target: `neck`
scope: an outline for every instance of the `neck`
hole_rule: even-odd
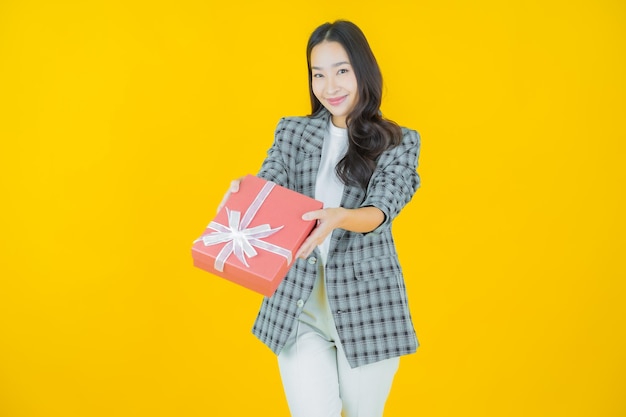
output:
[[[341,117],[332,116],[331,119],[333,125],[339,128],[347,128],[346,119],[346,117],[345,116]]]

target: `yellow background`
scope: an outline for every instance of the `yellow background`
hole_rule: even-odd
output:
[[[190,248],[212,216],[231,178],[257,171],[280,117],[309,112],[304,45],[311,31],[323,22],[345,17],[362,26],[377,56],[386,82],[383,110],[387,116],[422,133],[421,188],[394,225],[421,349],[404,359],[388,402],[386,416],[626,416],[625,260],[626,6],[622,1],[334,1],[301,2],[123,1],[65,1],[1,0],[0,11],[0,415],[9,417],[288,416],[274,356],[249,333],[262,297],[192,267]]]

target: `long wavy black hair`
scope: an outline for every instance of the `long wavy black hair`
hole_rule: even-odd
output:
[[[361,186],[365,191],[376,166],[376,161],[382,152],[399,144],[403,138],[401,128],[393,121],[383,118],[380,109],[383,85],[381,71],[366,38],[360,28],[350,21],[338,20],[332,23],[325,23],[314,30],[309,39],[307,46],[307,58],[310,96],[312,111],[311,116],[316,116],[325,109],[312,90],[311,52],[315,46],[325,41],[334,41],[342,45],[347,54],[356,77],[358,92],[358,98],[353,110],[346,118],[349,140],[347,153],[336,166],[336,172],[344,184]]]

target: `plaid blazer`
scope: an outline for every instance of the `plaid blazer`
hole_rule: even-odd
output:
[[[391,222],[411,199],[421,182],[416,171],[420,147],[420,137],[416,131],[403,128],[403,140],[400,145],[380,155],[366,192],[358,187],[345,185],[341,206],[347,208],[375,206],[385,213],[385,221],[373,231],[366,234],[337,229],[333,231],[325,269],[326,289],[335,324],[350,365],[356,367],[382,360],[415,352],[418,345],[408,305],[404,281],[391,232]],[[275,131],[275,139],[257,176],[314,198],[316,176],[321,159],[322,145],[329,121],[329,112],[322,112],[318,117],[293,117],[281,119]],[[272,296],[264,298],[252,332],[275,353],[279,354],[293,329],[305,303],[311,293],[318,270],[317,260],[319,254],[316,249],[307,259],[296,259],[288,274]]]

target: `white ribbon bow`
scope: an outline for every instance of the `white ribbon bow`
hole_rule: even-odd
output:
[[[258,254],[254,247],[263,249],[286,258],[289,264],[293,261],[291,251],[276,245],[261,240],[277,232],[284,227],[271,228],[269,224],[265,224],[249,228],[249,224],[275,185],[271,182],[267,182],[258,194],[240,221],[241,212],[226,208],[228,219],[228,227],[212,220],[207,227],[216,231],[202,236],[193,243],[202,241],[205,246],[228,242],[217,255],[214,265],[217,271],[223,272],[225,262],[232,253],[247,267],[249,267],[246,257],[252,258]]]

